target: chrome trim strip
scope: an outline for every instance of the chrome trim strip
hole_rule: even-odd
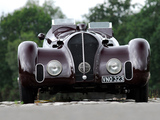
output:
[[[83,72],[84,70],[83,74],[85,74],[85,54],[84,41],[84,33],[82,31],[82,50],[83,62]]]

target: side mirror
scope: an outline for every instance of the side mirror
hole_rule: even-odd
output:
[[[44,33],[40,33],[39,32],[38,37],[40,40],[44,40],[45,38],[45,34]]]

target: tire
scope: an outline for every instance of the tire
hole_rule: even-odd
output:
[[[35,98],[37,94],[37,91],[32,88],[24,87],[21,83],[19,79],[19,89],[20,95],[20,99],[24,104],[33,103],[34,103]]]
[[[136,92],[135,95],[135,102],[148,102],[148,82],[145,86],[138,88],[137,88],[135,92]]]

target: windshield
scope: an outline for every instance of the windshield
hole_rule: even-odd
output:
[[[54,19],[56,20],[52,20],[52,25],[75,25],[75,20],[73,19]]]

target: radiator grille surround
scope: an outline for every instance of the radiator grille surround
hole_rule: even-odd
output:
[[[87,76],[87,80],[94,80],[93,67],[94,69],[94,61],[95,55],[99,45],[98,40],[92,35],[87,33],[83,33],[84,41],[84,46],[81,44],[83,43],[82,40],[82,33],[79,33],[70,38],[70,40],[68,42],[68,47],[70,50],[74,61],[75,67],[75,75],[76,81],[82,81],[82,76],[84,75],[84,71],[81,69],[79,68],[82,68],[83,63],[85,63],[85,68],[87,69],[88,67],[89,71],[87,71],[85,69],[85,75]],[[83,54],[82,49],[83,51],[82,45],[84,47],[84,51],[85,61],[83,61]]]

